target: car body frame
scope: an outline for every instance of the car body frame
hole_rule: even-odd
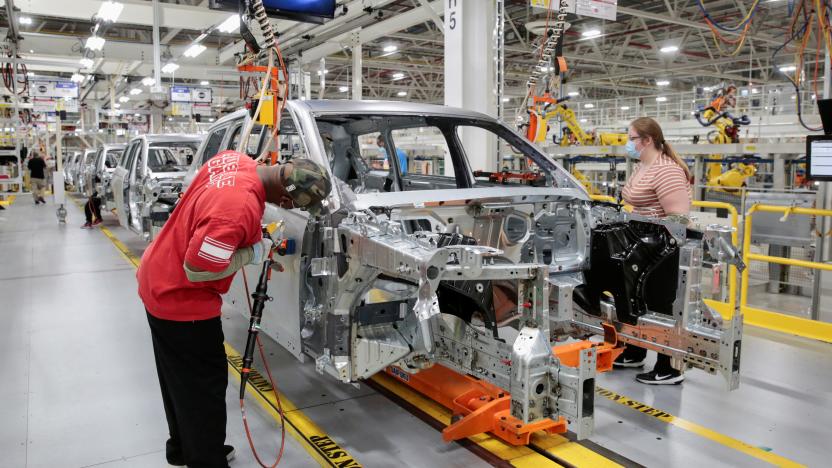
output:
[[[594,203],[576,180],[514,130],[486,115],[447,107],[405,103],[337,101],[289,101],[283,115],[276,147],[280,159],[306,157],[325,167],[334,182],[320,215],[267,203],[262,223],[279,226],[274,235],[297,246],[278,258],[269,294],[281,300],[266,304],[261,329],[301,361],[311,357],[318,371],[346,383],[356,383],[394,365],[400,378],[439,364],[500,387],[511,394],[511,415],[524,423],[564,417],[581,439],[592,433],[595,374],[599,365],[594,345],[577,351],[575,362],[561,361],[552,351],[556,345],[602,336],[614,346],[632,343],[670,356],[676,368],[695,367],[724,376],[729,389],[738,387],[742,316],[739,310],[725,318],[705,304],[698,287],[705,257],[736,263],[739,255],[728,247],[724,228],[694,231],[677,224],[633,215],[611,205]],[[472,130],[497,141],[537,166],[536,174],[514,178],[475,171],[459,133]],[[249,119],[247,111],[237,111],[212,125],[186,179],[191,182],[200,167],[221,151],[234,148],[228,130],[242,128]],[[243,275],[237,275],[223,302],[223,311],[248,315]],[[420,157],[421,135],[430,133],[443,149],[427,159]],[[406,158],[386,158],[398,152],[398,141],[410,141]],[[258,155],[267,134],[258,135],[250,156]],[[248,279],[256,278],[261,266],[246,266]]]

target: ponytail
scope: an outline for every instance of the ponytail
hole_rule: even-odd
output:
[[[664,153],[683,169],[684,172],[687,179],[690,180],[692,176],[690,170],[685,162],[684,162],[667,141],[663,141],[662,145]]]

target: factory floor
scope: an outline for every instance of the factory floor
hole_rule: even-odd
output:
[[[105,214],[105,229],[82,230],[83,212],[74,201],[68,202],[68,224],[57,224],[53,202],[35,207],[30,195],[21,195],[0,214],[0,402],[0,467],[165,467],[164,448],[167,433],[144,310],[136,294],[134,266],[113,244],[118,239],[137,257],[146,245],[134,234],[119,228],[114,217]],[[683,385],[651,387],[633,381],[635,371],[615,371],[598,378],[593,446],[620,465],[673,467],[794,465],[827,466],[832,436],[832,345],[747,327],[743,343],[741,388],[726,393],[721,378],[690,370]],[[366,385],[348,386],[317,374],[312,363],[301,364],[268,338],[263,341],[279,386],[298,413],[318,428],[355,461],[344,466],[472,467],[490,464],[459,443],[444,444],[438,431],[399,404]],[[237,397],[238,383],[231,377],[228,392],[228,442],[238,449],[232,467],[256,467],[243,432]],[[280,434],[272,414],[249,398],[249,419],[260,454],[268,461],[275,453]],[[302,442],[287,435],[282,467],[318,466]],[[235,350],[243,349],[247,321],[236,315],[223,319],[226,340]]]

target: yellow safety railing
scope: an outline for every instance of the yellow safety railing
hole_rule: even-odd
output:
[[[599,201],[613,203],[617,204],[618,200],[611,196],[607,195],[590,195],[590,198],[596,201]]]
[[[795,215],[821,216],[832,217],[832,210],[827,210],[773,205],[755,204],[745,213],[745,223],[743,241],[743,260],[747,267],[742,274],[742,284],[740,294],[740,305],[743,312],[745,323],[781,332],[793,334],[832,343],[832,323],[823,322],[750,307],[747,305],[748,295],[749,261],[758,261],[828,271],[832,271],[832,264],[755,254],[750,252],[753,214],[757,212],[782,213],[784,222],[788,216]]]

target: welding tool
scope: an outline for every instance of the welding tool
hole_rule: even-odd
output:
[[[254,293],[250,296],[254,299],[251,310],[250,321],[247,340],[243,358],[243,363],[241,371],[240,394],[240,400],[244,399],[245,395],[245,388],[250,374],[251,366],[253,362],[257,336],[260,330],[260,325],[265,302],[272,299],[267,293],[267,284],[270,277],[271,264],[273,263],[272,254],[270,251],[262,265],[262,269]],[[267,239],[272,239],[267,229],[263,227],[263,237]]]
[[[245,388],[249,377],[254,357],[253,357],[258,334],[261,328],[260,324],[265,303],[272,299],[267,293],[268,282],[271,278],[271,267],[274,263],[273,258],[274,249],[279,247],[281,252],[285,252],[286,239],[282,240],[277,244],[271,236],[278,226],[277,222],[271,224],[262,226],[262,234],[263,238],[272,241],[272,246],[265,258],[255,291],[251,296],[254,300],[250,307],[250,323],[241,372],[240,399],[244,399],[245,393]]]
[[[266,359],[262,344],[259,338],[260,324],[265,303],[272,299],[267,293],[267,285],[271,277],[272,265],[278,265],[279,271],[283,271],[281,265],[273,261],[273,255],[276,250],[279,255],[294,254],[294,240],[281,238],[285,224],[281,222],[262,226],[262,234],[264,238],[272,241],[272,247],[264,260],[260,276],[254,294],[249,294],[248,282],[245,269],[242,270],[244,285],[250,313],[250,324],[240,377],[240,409],[246,436],[256,461],[263,468],[274,468],[279,464],[284,451],[286,430],[282,405],[279,393]],[[251,370],[255,345],[258,349],[276,401],[281,424],[281,439],[279,451],[274,464],[268,465],[263,462],[255,448],[254,443],[248,423],[245,407],[245,389]],[[272,237],[279,228],[277,241]],[[254,303],[250,302],[253,297]]]

